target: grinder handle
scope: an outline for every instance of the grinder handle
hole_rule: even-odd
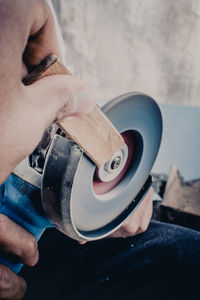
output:
[[[82,116],[64,120],[58,122],[59,127],[76,143],[80,146],[83,150],[98,167],[102,166],[106,162],[120,149],[123,147],[124,143],[123,138],[117,130],[109,120],[100,109],[97,105],[93,110],[87,114]],[[65,66],[58,61],[56,56],[52,54],[46,58],[31,73],[23,79],[24,84],[29,85],[37,80],[47,76],[53,75],[57,75],[61,74],[72,75]]]
[[[5,215],[11,219],[15,222],[23,227],[34,235],[36,240],[38,241],[44,231],[46,227],[52,227],[51,223],[45,218],[41,202],[40,190],[32,186],[13,174],[11,174],[7,179],[0,187],[0,213]],[[0,250],[0,264],[3,264],[7,266],[16,273],[20,273],[19,272],[24,264],[18,262],[18,259],[14,259],[13,255],[11,255],[5,252]]]

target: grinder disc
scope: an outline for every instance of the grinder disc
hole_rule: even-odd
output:
[[[56,209],[59,212],[56,218],[51,216],[52,210],[47,207],[54,197],[49,192],[48,180],[44,180],[43,185],[43,205],[49,217],[56,226],[62,231],[73,238],[80,240],[92,240],[97,239],[109,234],[120,226],[120,225],[136,207],[138,203],[132,205],[135,199],[147,180],[157,155],[161,141],[162,131],[162,119],[159,107],[153,99],[146,95],[138,93],[128,93],[112,100],[102,108],[103,111],[124,138],[128,152],[125,165],[119,174],[113,179],[104,182],[98,175],[98,170],[92,161],[83,153],[77,161],[70,190],[66,195],[62,195],[61,199],[55,199],[53,210],[55,210],[55,203],[60,203]],[[44,173],[44,179],[49,167],[47,163]],[[68,199],[63,200],[63,197]]]

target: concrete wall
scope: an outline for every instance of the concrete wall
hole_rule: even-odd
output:
[[[82,79],[94,90],[97,100],[102,103],[115,96],[133,90],[142,91],[149,94],[159,101],[164,103],[194,105],[200,105],[200,0],[73,0],[53,0],[61,26],[66,46],[66,61],[74,67],[75,74]]]

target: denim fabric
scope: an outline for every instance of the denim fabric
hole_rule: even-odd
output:
[[[81,245],[65,236],[61,233],[53,229],[47,229],[39,243],[40,260],[37,266],[33,268],[24,267],[20,274],[27,279],[28,285],[28,289],[25,300],[39,299],[58,300],[77,299],[170,299],[200,299],[199,287],[200,263],[200,233],[189,229],[174,225],[152,221],[147,232],[134,237],[123,239],[105,239]]]

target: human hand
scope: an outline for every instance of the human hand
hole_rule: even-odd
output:
[[[56,36],[53,18],[47,4],[42,0],[23,0],[19,3],[11,0],[4,1],[0,0],[1,11],[0,12],[0,44],[3,45],[0,49],[0,105],[1,109],[0,128],[1,149],[0,154],[1,167],[0,170],[0,185],[15,167],[17,163],[32,152],[38,144],[42,137],[44,131],[52,122],[64,119],[69,116],[76,116],[90,111],[94,105],[93,98],[83,83],[74,77],[65,75],[51,76],[42,79],[30,86],[24,86],[21,79],[36,65],[48,55],[53,53],[60,58],[60,53],[57,41]]]
[[[132,215],[125,221],[121,227],[109,236],[109,237],[116,238],[124,238],[136,235],[145,232],[147,229],[151,219],[153,210],[153,201],[152,203],[153,188],[151,188],[141,203],[136,209]]]
[[[33,266],[37,263],[39,256],[37,248],[37,243],[33,235],[4,215],[0,213],[0,245],[1,251],[11,254],[19,261],[29,266]],[[22,299],[26,291],[26,283],[24,279],[17,275],[6,266],[0,264],[0,299],[5,300],[17,300]]]
[[[149,192],[147,194],[140,204],[132,214],[128,218],[122,225],[122,226],[106,238],[124,238],[136,235],[145,232],[147,229],[151,219],[153,210],[153,203],[152,199],[153,193],[153,188],[150,188]],[[79,244],[83,245],[87,242],[83,241],[79,241]]]

